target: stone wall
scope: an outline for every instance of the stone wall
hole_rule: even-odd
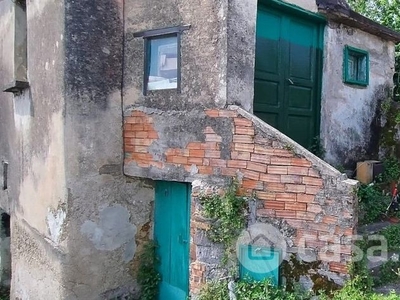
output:
[[[274,224],[284,234],[289,253],[300,254],[304,252],[312,253],[310,261],[318,261],[316,273],[327,279],[342,285],[347,273],[346,265],[351,259],[351,238],[357,221],[356,208],[355,181],[351,180],[276,130],[240,108],[234,106],[229,109],[198,110],[189,112],[173,111],[165,112],[155,109],[141,107],[128,111],[124,120],[125,174],[157,180],[184,181],[193,183],[191,231],[191,291],[196,292],[218,265],[221,256],[217,246],[205,241],[203,237],[208,225],[201,217],[201,208],[198,202],[198,196],[210,189],[222,188],[234,177],[239,177],[241,192],[247,195],[254,195],[258,202],[255,217],[256,223]]]

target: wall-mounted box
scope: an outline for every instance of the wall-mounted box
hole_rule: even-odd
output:
[[[374,160],[365,160],[367,161],[359,162],[357,164],[356,175],[356,179],[362,183],[367,184],[371,183],[378,175],[382,173],[384,169],[383,164],[382,162]]]

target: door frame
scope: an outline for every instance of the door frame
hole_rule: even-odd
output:
[[[283,1],[275,0],[258,0],[257,11],[263,6],[268,9],[269,8],[275,9],[287,14],[303,19],[314,22],[317,26],[318,34],[317,38],[318,40],[317,51],[316,74],[317,78],[316,83],[316,96],[317,102],[315,107],[316,111],[315,130],[316,136],[314,137],[320,138],[322,98],[322,90],[324,58],[324,53],[325,49],[324,38],[325,29],[327,22],[326,17],[320,14],[311,12],[293,4],[287,3]],[[257,19],[258,11],[256,15],[256,21]],[[256,57],[254,57],[255,62]],[[257,31],[256,34],[257,37]]]
[[[156,227],[157,219],[156,221],[157,215],[157,202],[156,204],[157,199],[156,194],[157,196],[157,185],[161,183],[170,185],[173,184],[181,184],[186,186],[186,192],[185,199],[187,206],[186,214],[187,218],[186,226],[187,236],[186,235],[187,240],[185,248],[185,255],[187,258],[187,263],[185,269],[185,276],[187,280],[184,292],[186,293],[186,297],[188,297],[190,293],[190,263],[191,265],[190,256],[190,241],[191,235],[190,231],[191,217],[191,197],[192,187],[191,183],[187,182],[182,182],[162,180],[156,180],[155,183],[155,192],[153,220],[154,227],[153,236],[154,241],[157,243],[157,232]],[[179,237],[183,239],[186,237]],[[164,198],[161,197],[160,200]],[[173,235],[169,235],[170,237]]]

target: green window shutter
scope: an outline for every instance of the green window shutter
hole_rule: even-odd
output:
[[[366,86],[369,84],[369,55],[367,51],[348,46],[346,45],[344,49],[344,55],[343,76],[343,80],[345,83],[357,85]]]

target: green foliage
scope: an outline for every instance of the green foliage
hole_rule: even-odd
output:
[[[208,283],[201,289],[198,300],[222,300],[229,299],[228,281],[226,280],[221,280],[219,281],[213,281]]]
[[[385,285],[386,284],[398,281],[400,277],[399,274],[400,266],[400,262],[389,259],[389,260],[382,265],[379,269],[379,275],[375,280],[374,282],[375,286]]]
[[[141,288],[141,300],[153,300],[157,299],[159,282],[161,281],[161,277],[157,269],[158,264],[159,260],[156,254],[156,244],[153,242],[148,242],[143,248],[141,252],[138,257],[139,261],[139,267],[137,277],[138,282]]]
[[[365,224],[372,223],[379,220],[385,212],[387,207],[391,200],[391,197],[384,194],[380,188],[376,184],[372,184],[366,185],[362,184],[359,188],[357,192],[358,197],[359,201],[359,224]]]
[[[235,288],[236,300],[307,300],[316,299],[313,294],[298,290],[294,292],[287,292],[285,289],[273,286],[269,281],[258,282],[241,280],[236,283]],[[320,300],[400,300],[400,296],[394,293],[385,296],[377,294],[366,288],[364,279],[359,276],[355,276],[352,280],[348,281],[342,290],[336,291],[332,296],[325,294],[322,290],[318,298]],[[229,300],[228,282],[226,279],[218,282],[210,282],[201,290],[198,300]]]
[[[391,251],[396,251],[400,250],[400,224],[395,224],[397,225],[392,225],[386,228],[380,232],[386,239],[388,243],[388,250]]]
[[[386,183],[394,182],[398,182],[400,179],[400,163],[397,157],[392,156],[387,158],[383,161],[384,167],[384,172],[382,175],[382,181]]]
[[[9,300],[10,298],[10,289],[5,287],[0,287],[0,300]]]
[[[311,146],[308,150],[314,154],[315,155],[322,159],[324,158],[326,152],[324,147],[322,143],[322,141],[319,136],[315,137],[314,136],[313,142]]]
[[[290,293],[281,288],[276,287],[269,281],[259,281],[239,280],[235,285],[234,291],[237,300],[302,300],[311,299],[311,294],[300,291]],[[228,280],[223,280],[218,282],[210,282],[200,292],[199,300],[229,300]]]
[[[237,182],[233,182],[226,192],[222,195],[215,194],[211,195],[204,195],[199,198],[204,210],[204,216],[213,220],[207,234],[209,238],[212,242],[222,244],[225,250],[230,249],[238,237],[241,231],[245,228],[246,222],[246,216],[245,212],[246,206],[246,200],[244,197],[237,195]]]

